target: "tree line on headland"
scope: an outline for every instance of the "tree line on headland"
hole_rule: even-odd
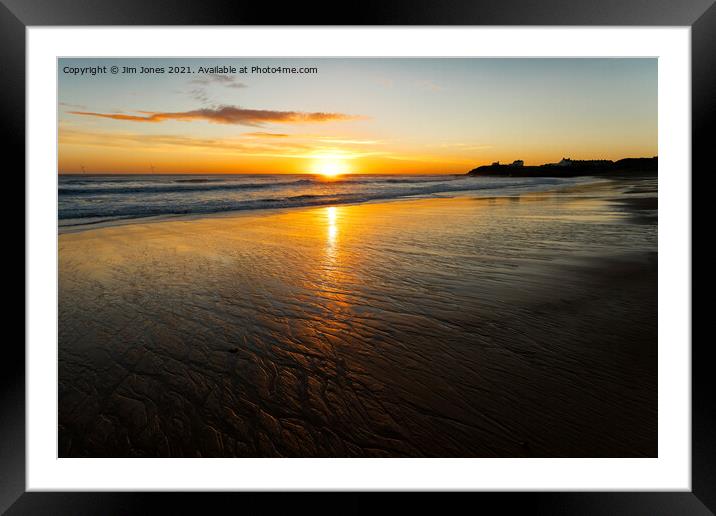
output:
[[[490,165],[480,166],[468,172],[469,176],[546,177],[608,176],[617,177],[632,176],[655,175],[658,169],[658,156],[648,158],[626,158],[615,161],[609,160],[572,160],[564,157],[559,163],[553,163],[534,166],[525,166],[521,160],[517,160],[510,164],[502,164],[495,162]]]

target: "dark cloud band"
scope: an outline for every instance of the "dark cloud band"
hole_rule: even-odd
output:
[[[156,123],[171,120],[187,121],[202,120],[215,123],[254,126],[258,126],[267,123],[313,123],[359,119],[363,117],[338,113],[316,112],[283,111],[248,109],[232,106],[225,106],[214,109],[207,108],[181,112],[150,112],[139,115],[135,115],[119,113],[102,113],[83,111],[70,111],[71,114],[137,122],[145,122]]]

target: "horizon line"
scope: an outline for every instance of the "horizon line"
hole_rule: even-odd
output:
[[[310,176],[315,175],[319,176],[322,174],[309,172],[210,172],[192,171],[170,172],[146,171],[147,172],[135,171],[115,171],[87,172],[83,166],[83,169],[72,171],[57,171],[58,175],[140,175],[160,176],[161,175],[224,175],[305,175]],[[437,172],[373,172],[371,173],[349,172],[344,173],[340,175],[455,175],[462,175],[464,173],[459,172]],[[658,154],[651,156],[624,157],[615,160],[599,158],[587,159],[575,159],[570,161],[608,161],[615,162],[626,159],[658,159]],[[556,162],[550,162],[537,165],[524,165],[529,167],[556,164]],[[474,168],[491,165],[496,162],[485,162],[484,164],[475,166]],[[561,159],[570,159],[568,156]],[[503,164],[510,164],[507,161]],[[523,161],[518,159],[516,161]]]

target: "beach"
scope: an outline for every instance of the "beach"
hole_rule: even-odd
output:
[[[59,274],[58,413],[60,457],[656,457],[657,449],[657,180],[632,178],[619,180],[598,180],[539,191],[515,191],[493,196],[437,191],[429,198],[381,199],[377,186],[369,202],[347,202],[147,220],[62,232],[58,238]]]

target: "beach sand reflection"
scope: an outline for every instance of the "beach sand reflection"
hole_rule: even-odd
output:
[[[327,235],[328,235],[327,241],[329,249],[333,249],[336,244],[338,233],[338,208],[334,207],[325,207],[328,229]]]
[[[653,456],[656,452],[656,222],[631,223],[626,209],[611,202],[614,191],[594,189],[587,198],[565,194],[503,199],[435,199],[326,207],[130,225],[59,235],[59,456]]]

